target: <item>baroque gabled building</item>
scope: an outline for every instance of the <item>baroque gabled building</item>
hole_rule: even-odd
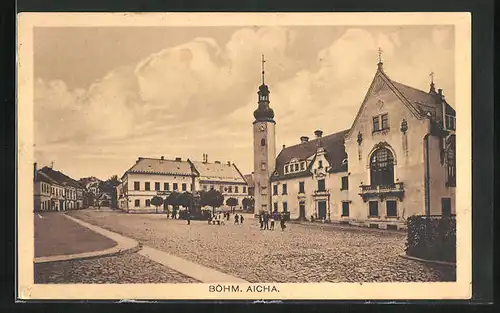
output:
[[[447,102],[441,89],[436,89],[432,80],[429,91],[420,90],[392,80],[384,71],[382,62],[379,62],[374,77],[350,129],[323,136],[321,131],[316,131],[314,140],[302,135],[298,144],[283,148],[274,161],[276,166],[269,172],[260,171],[257,165],[265,159],[258,140],[254,140],[254,159],[256,175],[269,175],[271,198],[255,187],[256,211],[289,211],[292,219],[320,219],[365,226],[396,229],[405,227],[405,219],[412,215],[447,215],[455,213],[456,154],[455,147],[455,110]],[[265,137],[267,141],[274,142],[274,138]],[[254,136],[259,132],[254,128]]]

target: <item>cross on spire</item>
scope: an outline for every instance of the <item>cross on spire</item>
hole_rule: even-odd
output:
[[[379,47],[378,49],[378,53],[379,63],[382,63],[382,54],[383,50]]]
[[[431,84],[434,84],[434,72],[431,71],[429,75],[431,78]]]
[[[262,83],[264,86],[264,77],[265,73],[264,64],[266,62],[264,58],[264,54],[262,54],[262,62],[261,60],[262,64]]]

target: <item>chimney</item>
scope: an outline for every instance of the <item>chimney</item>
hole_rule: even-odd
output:
[[[161,156],[161,160],[164,160],[164,156]]]
[[[213,163],[217,164],[221,164],[221,162],[220,161],[216,161]]]
[[[231,162],[229,161],[227,161],[227,165],[230,166],[231,166]]]
[[[183,160],[182,159],[181,157],[177,157],[176,156],[175,161],[179,162]]]
[[[34,166],[34,179],[36,182],[37,178],[37,164],[35,161]]]
[[[302,143],[304,143],[309,141],[309,137],[305,136],[304,136],[300,137],[301,144]]]
[[[322,133],[324,133],[320,130],[316,130],[314,133],[316,137],[316,138],[320,138],[322,137]]]
[[[282,147],[282,149],[285,149],[286,147],[287,146],[283,144]]]

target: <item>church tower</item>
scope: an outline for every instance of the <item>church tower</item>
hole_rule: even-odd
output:
[[[274,112],[269,105],[269,87],[265,85],[264,56],[262,56],[262,83],[259,87],[258,96],[258,107],[254,112],[253,132],[254,142],[254,171],[255,193],[255,204],[254,213],[257,214],[261,211],[266,211],[271,212],[271,192],[270,177],[275,168],[275,160],[276,156],[275,143],[275,129]]]

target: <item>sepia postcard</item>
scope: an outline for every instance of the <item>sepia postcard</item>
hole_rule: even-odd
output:
[[[47,299],[62,300],[98,299],[119,300],[365,300],[468,299],[472,296],[471,181],[471,20],[470,13],[23,13],[18,15],[18,119],[17,296],[19,300]]]

